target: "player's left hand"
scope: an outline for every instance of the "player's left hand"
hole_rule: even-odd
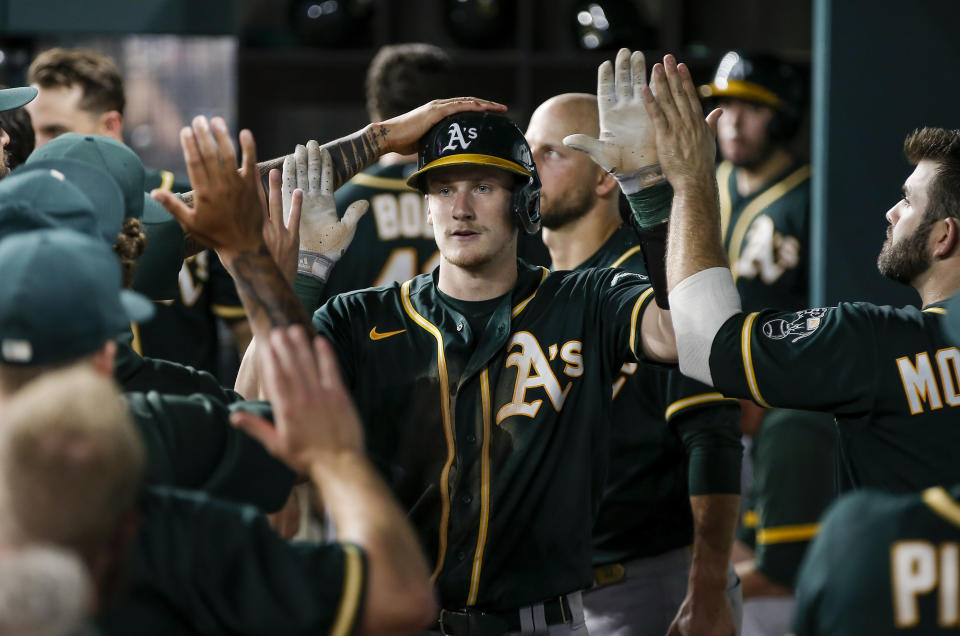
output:
[[[346,210],[342,219],[338,217],[334,195],[334,180],[332,160],[328,150],[321,150],[317,141],[311,140],[304,146],[298,144],[292,156],[287,156],[284,162],[282,181],[284,217],[290,217],[297,191],[302,193],[302,212],[300,218],[300,238],[297,271],[310,276],[325,279],[329,269],[341,258],[353,239],[359,220],[367,210],[369,203],[365,200],[354,201]]]
[[[597,92],[600,127],[600,138],[596,139],[584,134],[568,135],[563,141],[565,145],[587,153],[598,164],[622,182],[638,178],[649,173],[651,180],[660,179],[660,174],[655,167],[658,161],[655,131],[642,100],[642,90],[647,86],[645,60],[642,52],[621,48],[616,57],[615,67],[608,61],[603,62],[598,70]],[[634,191],[651,184],[644,182],[636,184]]]
[[[667,636],[735,636],[736,632],[734,625],[732,610],[726,595],[726,589],[720,588],[697,592],[689,591],[669,629]]]
[[[192,126],[181,129],[180,139],[190,180],[194,188],[194,207],[190,208],[179,198],[169,191],[153,190],[150,195],[163,205],[180,222],[184,229],[203,244],[217,250],[237,251],[258,249],[263,243],[262,231],[264,211],[260,195],[259,175],[256,164],[256,150],[253,135],[249,130],[240,131],[239,139],[242,153],[241,168],[237,170],[236,151],[223,118],[216,117],[209,121],[203,115],[193,119]]]

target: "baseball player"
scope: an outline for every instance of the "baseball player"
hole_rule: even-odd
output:
[[[0,112],[12,111],[22,107],[36,98],[37,94],[37,90],[32,87],[17,87],[13,88],[0,89]],[[11,170],[9,157],[6,148],[11,142],[10,132],[0,127],[0,179],[6,176]]]
[[[954,449],[960,441],[951,406],[957,404],[954,365],[960,356],[940,330],[944,303],[960,289],[958,231],[954,193],[959,184],[950,171],[960,156],[960,138],[955,131],[933,128],[920,129],[906,138],[905,155],[917,166],[904,184],[904,198],[886,213],[891,226],[877,263],[881,274],[917,289],[924,309],[880,307],[865,303],[844,303],[832,308],[742,313],[717,233],[703,232],[703,228],[720,226],[713,193],[713,142],[718,110],[704,121],[688,69],[669,56],[653,70],[653,93],[645,90],[644,101],[656,126],[661,165],[675,191],[668,256],[671,313],[677,333],[681,371],[730,395],[754,399],[758,404],[829,411],[836,415],[840,437],[841,479],[843,488],[870,486],[902,493],[960,480]]]
[[[583,626],[579,590],[592,581],[590,549],[593,513],[599,500],[609,450],[607,443],[611,386],[625,358],[642,357],[669,362],[674,351],[669,315],[652,302],[654,292],[640,276],[606,268],[554,274],[516,260],[517,231],[534,231],[539,226],[537,169],[520,131],[507,120],[490,112],[454,114],[433,125],[420,141],[418,167],[408,183],[425,191],[442,262],[435,272],[403,283],[334,297],[314,316],[314,326],[330,338],[366,426],[368,450],[415,525],[422,545],[434,559],[433,573],[443,610],[437,628],[458,633],[567,632]],[[215,245],[234,277],[256,332],[262,316],[275,322],[296,319],[299,308],[279,269],[259,247],[263,241],[239,220],[254,216],[255,186],[252,139],[243,132],[244,169],[240,175],[224,172],[245,205],[192,211],[158,195],[189,230]],[[199,121],[184,139],[188,156],[217,146],[228,170],[233,148],[221,120]],[[654,179],[655,153],[632,153],[617,136],[610,136],[611,151],[624,147],[621,178],[643,185]],[[637,100],[643,73],[631,69],[620,68],[621,90]]]
[[[627,361],[613,387],[610,470],[593,533],[594,587],[584,594],[585,621],[591,634],[666,634],[683,603],[684,611],[677,622],[689,621],[690,633],[733,628],[739,619],[739,584],[730,570],[732,617],[723,597],[728,585],[729,550],[736,518],[740,454],[737,402],[682,376],[678,372]],[[600,129],[597,95],[565,94],[548,99],[534,111],[526,132],[542,183],[541,208],[544,241],[551,253],[554,270],[581,270],[591,267],[611,267],[646,275],[638,236],[630,225],[622,223],[618,205],[620,191],[614,177],[600,169],[588,156],[564,145],[562,140],[573,133],[598,138]],[[690,545],[693,541],[719,546],[715,551]],[[692,555],[698,560],[688,587]]]
[[[823,519],[823,528],[809,549],[799,574],[794,629],[797,636],[882,636],[900,634],[953,634],[960,622],[957,597],[958,549],[960,534],[960,488],[935,486],[917,494],[897,495],[868,490],[852,493],[840,499]]]
[[[3,510],[0,541],[7,548],[35,541],[72,548],[84,559],[97,590],[98,631],[109,634],[231,633],[242,634],[304,634],[396,631],[409,634],[429,621],[434,611],[427,567],[410,526],[363,454],[359,422],[339,379],[329,350],[318,344],[319,365],[302,328],[297,334],[278,333],[267,346],[267,391],[278,405],[277,428],[255,419],[250,425],[277,455],[309,476],[324,493],[328,511],[337,525],[340,541],[323,545],[290,544],[277,537],[256,510],[234,506],[196,493],[140,486],[144,449],[118,392],[109,378],[84,365],[46,374],[14,395],[4,406],[0,440],[0,488]],[[7,266],[33,259],[31,238],[13,237],[0,246],[0,260]],[[317,401],[337,408],[324,411],[315,407]],[[66,256],[78,256],[62,241]],[[18,247],[27,259],[11,254]]]

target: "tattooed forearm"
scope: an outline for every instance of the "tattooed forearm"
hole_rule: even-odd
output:
[[[265,245],[261,245],[257,251],[240,251],[224,261],[236,283],[237,289],[251,325],[254,335],[265,337],[270,329],[299,324],[310,330],[311,326],[310,319],[290,285],[284,278]]]
[[[184,259],[194,255],[208,248],[199,241],[199,240],[190,233],[186,233],[184,237]]]

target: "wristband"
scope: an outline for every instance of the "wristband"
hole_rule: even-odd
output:
[[[617,180],[622,192],[626,195],[630,195],[663,182],[666,180],[662,172],[660,164],[656,163],[639,169],[631,173],[624,175],[614,175]]]
[[[669,217],[673,196],[673,190],[669,183],[665,181],[639,191],[626,197],[630,205],[633,218],[637,226],[642,229],[657,225],[666,221]]]
[[[322,281],[326,281],[330,270],[336,262],[320,253],[304,250],[300,250],[298,254],[298,274],[302,274]]]

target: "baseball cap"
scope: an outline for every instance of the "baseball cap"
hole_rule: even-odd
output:
[[[33,100],[38,95],[38,89],[34,87],[29,86],[27,87],[21,87],[9,88],[0,90],[0,111],[7,111],[22,107]]]
[[[71,159],[85,163],[101,169],[112,177],[120,188],[125,204],[125,216],[140,219],[143,213],[144,171],[142,162],[132,149],[120,142],[104,136],[67,133],[57,137],[34,151],[27,159],[26,164],[46,159]]]
[[[49,171],[35,171],[29,174],[12,174],[0,181],[0,240],[10,235],[37,230],[68,227],[89,236],[99,237],[99,229],[93,207],[88,198],[60,174]]]
[[[17,202],[51,217],[55,226],[69,227],[91,236],[100,236],[112,247],[122,227],[125,211],[123,196],[115,180],[105,172],[91,165],[69,159],[45,159],[22,165],[0,182],[0,207],[12,202]],[[92,216],[94,227],[88,227]]]
[[[142,295],[122,289],[120,265],[112,250],[99,240],[68,229],[59,228],[12,235],[0,241],[0,266],[4,279],[0,289],[0,362],[15,365],[39,365],[63,362],[93,353],[109,340],[129,328],[129,321],[146,322],[155,313],[152,303]]]

